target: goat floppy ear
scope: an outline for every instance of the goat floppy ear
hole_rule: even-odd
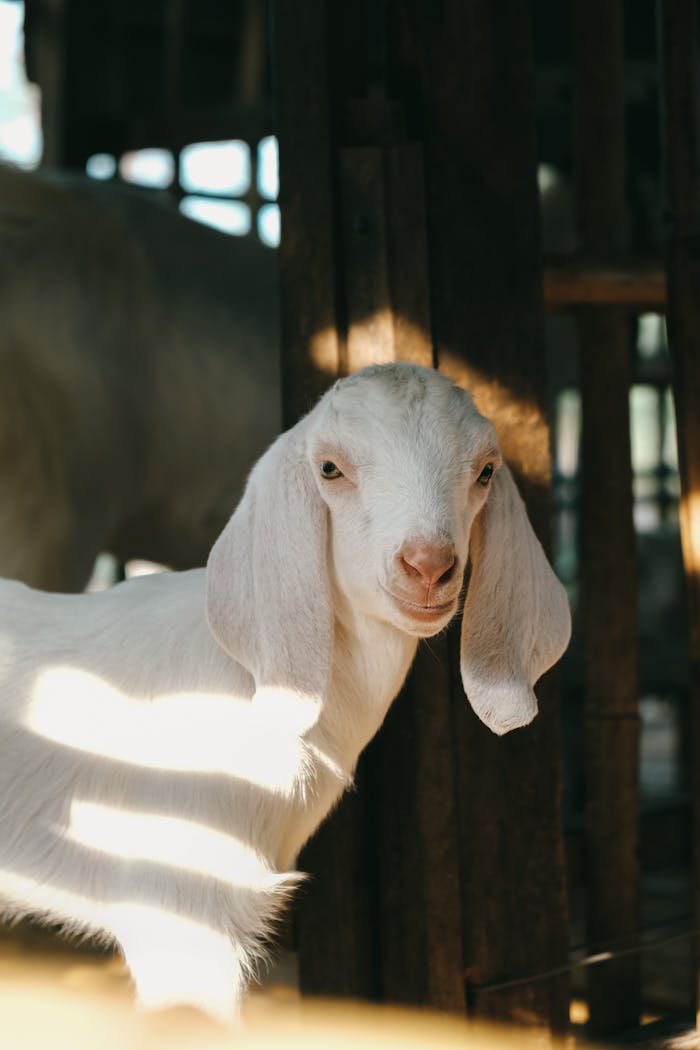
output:
[[[461,670],[464,689],[476,714],[492,731],[500,735],[530,722],[537,714],[537,701],[532,688],[537,679],[559,659],[568,644],[571,629],[570,612],[565,591],[550,565],[529,521],[525,507],[508,468],[503,466],[494,477],[488,500],[473,524],[470,551],[472,567],[464,610],[461,637]]]
[[[293,715],[289,700],[295,698],[297,715],[305,705],[311,721],[317,716],[319,704],[327,692],[330,673],[332,627],[330,585],[327,567],[326,508],[315,485],[305,447],[305,420],[276,440],[254,467],[240,503],[212,549],[207,566],[207,615],[210,629],[221,646],[253,675],[256,688],[254,700],[280,708],[280,714]]]

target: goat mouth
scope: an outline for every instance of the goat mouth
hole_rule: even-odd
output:
[[[411,601],[386,590],[386,592],[400,610],[409,615],[414,619],[425,622],[433,622],[442,619],[454,609],[458,597],[454,597],[446,602],[425,604]]]

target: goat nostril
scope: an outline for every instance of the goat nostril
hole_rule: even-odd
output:
[[[405,574],[410,577],[417,578],[421,578],[422,574],[419,568],[413,564],[403,555],[399,555],[399,562]]]
[[[399,564],[406,575],[414,579],[419,579],[429,586],[445,583],[454,575],[456,563],[456,554],[453,546],[437,546],[426,543],[415,543],[404,546],[398,555]]]
[[[456,560],[454,556],[452,558],[451,564],[447,566],[442,574],[436,582],[441,583],[447,583],[453,577],[455,570],[456,564]]]

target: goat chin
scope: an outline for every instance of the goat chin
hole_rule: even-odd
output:
[[[497,734],[530,720],[536,711],[531,683],[558,658],[569,636],[568,605],[534,535],[507,469],[501,467],[495,434],[466,394],[438,375],[406,364],[371,369],[336,384],[309,415],[275,442],[252,471],[244,496],[211,552],[206,569],[138,578],[96,595],[68,596],[41,593],[7,580],[0,585],[0,898],[7,916],[35,915],[64,925],[69,933],[94,933],[119,946],[134,979],[138,1001],[150,1008],[188,1002],[227,1022],[235,1018],[246,981],[254,973],[276,920],[300,877],[293,871],[297,853],[349,785],[361,749],[378,730],[412,663],[419,633],[443,626],[443,614],[429,625],[388,622],[375,581],[402,572],[407,590],[421,576],[421,590],[439,586],[445,549],[452,572],[472,560],[462,624],[462,672],[473,707]],[[413,564],[395,552],[420,551]]]

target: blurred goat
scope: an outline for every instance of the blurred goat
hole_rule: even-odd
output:
[[[0,165],[0,573],[48,590],[82,590],[101,549],[124,559],[142,557],[184,569],[202,563],[241,492],[250,467],[280,429],[275,253],[250,239],[232,238],[186,219],[164,203],[129,189],[56,174],[28,174]]]
[[[538,711],[532,685],[565,650],[570,628],[567,600],[534,534],[508,469],[502,465],[496,435],[466,393],[435,372],[400,364],[372,368],[337,383],[308,415],[276,441],[256,465],[241,502],[211,552],[206,569],[130,580],[98,595],[61,596],[36,592],[10,580],[0,584],[0,892],[6,915],[40,915],[71,930],[98,933],[120,944],[141,1000],[148,1007],[187,1002],[229,1019],[276,914],[299,877],[292,871],[298,852],[352,780],[359,753],[379,728],[407,673],[419,640],[444,629],[458,608],[468,554],[472,565],[463,616],[460,663],[466,692],[478,716],[497,734],[528,724]]]

